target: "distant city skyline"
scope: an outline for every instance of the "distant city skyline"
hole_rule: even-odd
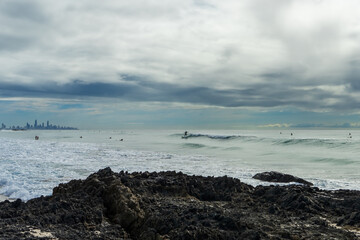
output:
[[[10,124],[8,127],[6,124],[2,123],[0,129],[19,130],[77,130],[77,128],[65,126],[56,125],[50,124],[50,121],[48,120],[47,119],[46,126],[44,122],[38,124],[37,118],[32,126],[28,121],[25,126],[14,125]]]

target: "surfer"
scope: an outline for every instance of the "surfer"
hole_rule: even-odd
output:
[[[187,139],[189,137],[188,132],[189,131],[185,131],[183,136],[182,137],[183,139]]]

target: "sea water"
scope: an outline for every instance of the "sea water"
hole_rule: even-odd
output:
[[[61,131],[53,130],[12,131],[2,130],[0,134],[0,194],[13,198],[19,198],[26,200],[43,195],[50,195],[54,187],[61,183],[67,182],[73,179],[83,179],[93,172],[106,167],[111,167],[113,171],[163,171],[174,170],[189,174],[208,176],[221,176],[225,175],[238,178],[242,181],[254,185],[267,184],[251,178],[255,173],[266,171],[278,171],[298,176],[314,183],[315,186],[324,189],[353,189],[360,190],[360,175],[359,171],[360,163],[360,131],[336,130],[288,130],[284,131],[262,130],[251,131],[237,130],[195,130],[189,131],[189,138],[183,139],[183,130],[131,130],[123,131],[75,130]],[[39,140],[35,140],[34,136],[39,136]]]

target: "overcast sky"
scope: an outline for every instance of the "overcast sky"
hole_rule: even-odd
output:
[[[37,118],[39,122],[48,120],[88,128],[104,127],[156,126],[225,127],[355,127],[360,126],[360,1],[322,0],[226,0],[222,1],[182,0],[135,0],[127,1],[101,0],[54,1],[46,0],[1,0],[0,5],[0,105],[1,109],[0,122],[22,124]]]

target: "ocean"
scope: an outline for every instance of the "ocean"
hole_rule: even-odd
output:
[[[265,171],[278,171],[294,175],[305,179],[313,183],[317,187],[330,190],[341,189],[349,189],[360,190],[360,130],[300,130],[191,130],[187,139],[182,138],[184,130],[128,130],[124,131],[84,130],[43,130],[17,131],[1,130],[0,135],[0,194],[13,198],[19,198],[25,201],[43,195],[50,195],[54,186],[75,179],[84,179],[90,174],[102,168],[109,167],[114,171],[164,171],[173,170],[193,175],[214,176],[231,176],[251,185],[268,184],[251,178],[254,174]],[[39,136],[39,140],[34,140],[35,136]]]

